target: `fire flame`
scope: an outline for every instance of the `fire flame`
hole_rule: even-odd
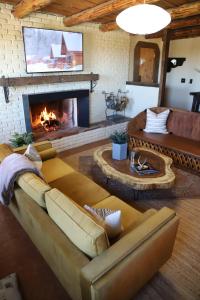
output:
[[[48,112],[46,108],[46,106],[43,111],[40,114],[40,122],[42,126],[43,126],[46,131],[48,131],[57,130],[57,129],[59,126],[59,121],[58,121],[56,116],[54,112]]]
[[[53,112],[49,112],[48,114],[46,107],[45,108],[41,113],[40,116],[41,123],[42,125],[46,122],[44,121],[56,120],[56,116]]]

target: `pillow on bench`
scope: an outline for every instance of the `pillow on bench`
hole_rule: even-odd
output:
[[[145,132],[150,133],[157,133],[168,134],[167,127],[166,128],[167,121],[168,115],[169,117],[170,110],[168,109],[160,113],[155,113],[149,109],[147,109],[146,116],[146,126],[144,130]]]

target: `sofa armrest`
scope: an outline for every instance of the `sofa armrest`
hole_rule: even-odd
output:
[[[95,258],[86,266],[82,269],[81,274],[82,293],[83,299],[99,299],[109,300],[114,299],[129,299],[148,281],[169,258],[171,256],[176,235],[179,220],[174,211],[167,208],[163,208],[157,213],[133,230],[126,235],[99,256]]]
[[[2,162],[5,157],[13,153],[13,151],[11,147],[9,146],[11,145],[5,144],[0,144],[0,163]]]
[[[47,150],[52,148],[52,146],[51,142],[47,141],[45,141],[36,143],[33,144],[36,149],[39,152],[43,152],[41,151]],[[22,145],[24,146],[18,147],[13,149],[13,152],[21,154],[23,154],[27,148],[27,145]]]
[[[128,126],[128,135],[131,136],[135,133],[134,132],[145,128],[146,120],[146,111],[144,111],[140,113],[131,120],[129,121]]]

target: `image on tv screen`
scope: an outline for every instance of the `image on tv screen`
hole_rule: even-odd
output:
[[[23,27],[23,33],[25,54],[26,66],[27,73],[55,72],[62,72],[83,71],[83,37],[82,33],[76,32],[69,32],[52,30],[33,28]]]

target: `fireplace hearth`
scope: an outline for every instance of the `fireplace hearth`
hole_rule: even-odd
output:
[[[52,92],[48,93],[36,94],[23,95],[23,101],[26,130],[28,132],[32,132],[34,136],[35,140],[54,139],[73,134],[81,128],[89,128],[89,90],[75,90],[73,91]]]

